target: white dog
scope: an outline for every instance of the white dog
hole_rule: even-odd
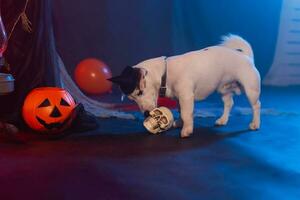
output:
[[[193,118],[194,100],[202,100],[212,93],[216,90],[221,94],[224,105],[223,115],[214,123],[217,125],[227,125],[229,114],[233,105],[233,95],[242,93],[240,92],[244,90],[251,105],[253,112],[253,119],[249,126],[250,130],[257,130],[260,126],[260,103],[259,99],[260,93],[260,76],[254,64],[253,52],[251,47],[245,40],[238,36],[234,35],[223,37],[223,42],[216,46],[212,46],[201,50],[189,52],[182,55],[167,57],[160,57],[146,60],[132,67],[126,67],[120,76],[109,79],[119,85],[124,94],[137,103],[142,112],[147,113],[157,107],[157,100],[159,95],[177,99],[179,102],[179,110],[182,117],[174,123],[174,127],[182,127],[181,133],[181,137],[187,137],[191,135],[193,131]]]

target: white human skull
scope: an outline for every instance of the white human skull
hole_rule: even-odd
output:
[[[149,117],[146,118],[143,124],[148,131],[154,134],[155,134],[168,130],[172,125],[174,120],[173,117],[172,113],[168,108],[164,107],[154,108],[149,114]]]

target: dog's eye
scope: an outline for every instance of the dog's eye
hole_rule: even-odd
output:
[[[137,96],[142,96],[143,95],[143,91],[142,90],[138,90],[140,91],[137,93]]]

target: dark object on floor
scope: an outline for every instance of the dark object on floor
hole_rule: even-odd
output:
[[[0,121],[0,138],[2,138],[5,142],[18,144],[25,143],[25,142],[24,138],[20,135],[19,130],[15,125],[11,124],[6,122]]]
[[[94,115],[85,110],[83,104],[79,103],[74,109],[74,113],[76,116],[73,121],[69,129],[68,128],[68,132],[74,133],[78,133],[82,132],[89,131],[96,129],[99,127],[98,120]]]
[[[18,132],[18,129],[13,125],[8,123],[2,122],[0,120],[0,133],[3,134],[13,134]]]

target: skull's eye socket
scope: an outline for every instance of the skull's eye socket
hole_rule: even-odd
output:
[[[162,112],[158,110],[154,110],[154,113],[157,115],[162,115]]]
[[[161,120],[164,124],[167,124],[168,121],[166,117],[162,117]]]
[[[45,99],[38,107],[38,108],[47,107],[51,105],[49,100],[47,99]]]
[[[70,105],[67,101],[62,98],[61,97],[60,105],[65,106],[70,106]]]

